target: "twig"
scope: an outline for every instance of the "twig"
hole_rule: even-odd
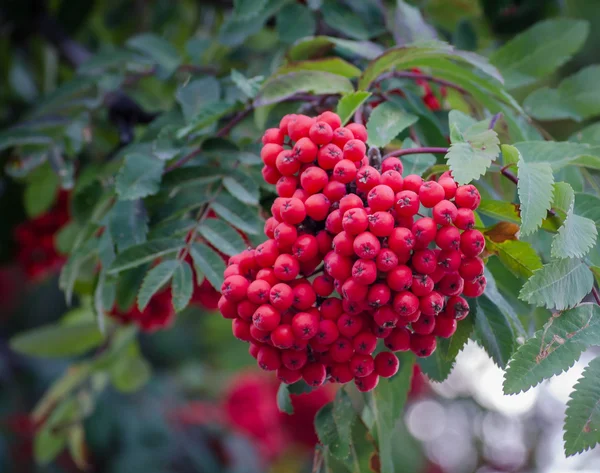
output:
[[[491,130],[493,130],[498,120],[503,116],[502,112],[499,112],[493,116],[491,120],[488,128]]]
[[[502,168],[501,170],[501,174],[507,178],[516,185],[517,183],[518,185],[518,178],[512,172],[505,168]]]
[[[354,122],[362,125],[364,124],[363,107],[362,103],[357,109],[354,114]]]
[[[438,78],[432,75],[412,72],[406,71],[391,71],[381,75],[377,78],[376,83],[378,83],[385,79],[394,78],[405,78],[417,80],[423,80],[436,83],[456,90],[462,94],[467,95],[471,95],[467,90],[460,86],[450,81],[444,79]]]
[[[600,294],[597,288],[595,287],[592,288],[592,293],[595,300],[598,305],[600,305]]]

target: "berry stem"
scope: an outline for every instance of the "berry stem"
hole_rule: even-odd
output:
[[[398,157],[406,155],[415,154],[424,154],[428,153],[441,154],[445,154],[448,152],[448,148],[438,147],[419,147],[417,148],[401,149],[393,151],[383,156],[383,160],[384,160],[390,157]]]

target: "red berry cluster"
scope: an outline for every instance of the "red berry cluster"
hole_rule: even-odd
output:
[[[148,304],[142,312],[135,302],[132,307],[125,311],[121,310],[115,305],[109,314],[116,319],[125,324],[134,323],[144,332],[153,332],[167,328],[172,324],[175,318],[175,311],[172,304],[171,288],[166,288],[153,295]]]
[[[275,370],[284,383],[293,383],[302,378],[311,386],[321,385],[327,379],[341,383],[354,380],[359,390],[368,391],[376,386],[380,376],[391,377],[398,371],[399,361],[393,352],[411,350],[419,356],[430,356],[436,348],[436,337],[450,337],[470,309],[462,295],[477,298],[485,289],[484,264],[478,256],[484,249],[484,236],[474,228],[474,209],[479,205],[480,195],[473,185],[458,186],[448,172],[435,181],[425,181],[418,175],[402,176],[403,166],[399,158],[384,159],[380,169],[371,166],[366,155],[366,128],[355,123],[342,127],[340,118],[332,112],[325,112],[316,118],[299,115],[284,116],[279,127],[265,131],[261,156],[264,162],[263,175],[268,182],[275,184],[278,195],[265,226],[266,242],[231,258],[225,272],[219,308],[224,317],[232,319],[234,336],[250,343],[250,352],[264,370]],[[387,349],[374,356],[380,338]],[[431,218],[419,215],[421,206],[431,211]]]

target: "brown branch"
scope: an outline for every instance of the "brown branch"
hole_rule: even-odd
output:
[[[592,290],[592,294],[597,304],[600,305],[600,294],[597,288],[595,287],[593,287]]]

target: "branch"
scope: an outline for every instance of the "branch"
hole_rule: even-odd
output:
[[[600,305],[600,294],[597,288],[595,287],[592,288],[592,293],[595,300],[598,305]]]
[[[412,72],[406,71],[391,71],[381,75],[377,78],[376,83],[378,83],[384,80],[391,78],[406,78],[416,80],[424,80],[448,87],[456,90],[464,95],[471,95],[467,90],[460,86],[450,81],[444,79],[438,78],[432,75]]]
[[[438,147],[418,147],[420,148],[415,148],[401,149],[393,151],[383,156],[382,160],[384,160],[390,157],[398,157],[406,155],[415,154],[424,154],[428,153],[439,154],[445,154],[448,152],[448,148]]]

